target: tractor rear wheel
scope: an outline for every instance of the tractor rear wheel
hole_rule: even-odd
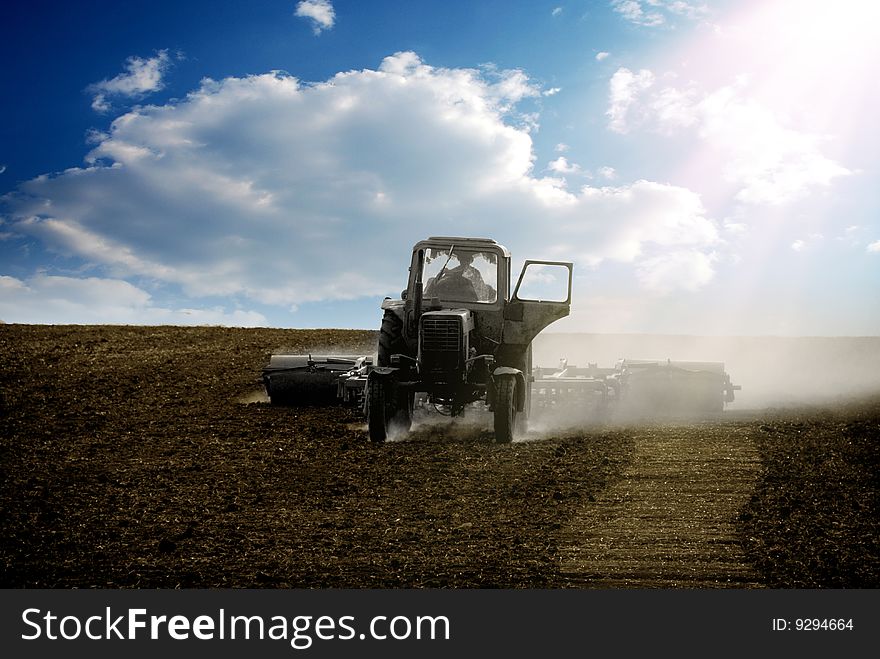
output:
[[[403,320],[392,311],[386,310],[384,314],[379,334],[378,345],[377,366],[391,366],[391,356],[394,354],[404,354],[406,351],[406,343],[403,336]]]
[[[496,383],[496,389],[494,405],[494,430],[497,443],[510,443],[513,439],[517,418],[516,392],[517,380],[512,376],[499,377]]]

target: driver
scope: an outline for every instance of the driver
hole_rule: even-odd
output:
[[[474,292],[476,301],[492,301],[494,297],[492,288],[485,283],[479,270],[473,266],[474,253],[465,251],[458,254],[460,264],[449,272],[450,275],[454,275],[462,278],[466,280],[472,285]]]

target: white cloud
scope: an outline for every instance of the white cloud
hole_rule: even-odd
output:
[[[728,233],[734,236],[742,236],[747,234],[749,230],[748,224],[741,222],[732,221],[728,220],[728,221],[723,222],[723,229]]]
[[[820,233],[811,233],[805,238],[801,238],[794,241],[791,245],[791,250],[798,252],[804,252],[815,248],[824,241],[824,235]]]
[[[0,174],[5,173],[5,172],[7,168],[5,164],[0,164]]]
[[[561,91],[561,87],[554,87],[543,91],[542,94],[544,96],[552,96],[557,94]]]
[[[712,264],[714,259],[713,255],[693,250],[682,250],[668,253],[645,260],[637,269],[637,276],[644,288],[660,293],[668,293],[677,289],[695,291],[706,285],[714,276],[714,270]]]
[[[586,186],[582,189],[575,206],[578,212],[559,228],[571,245],[575,246],[580,260],[595,264],[607,259],[628,263],[638,263],[645,258],[653,259],[667,252],[675,253],[686,247],[688,252],[703,250],[720,243],[716,224],[706,218],[704,209],[698,195],[686,189],[650,181],[640,180],[628,186],[598,188]],[[681,282],[683,288],[689,288],[689,282]],[[585,218],[596,218],[599,222],[590,222]]]
[[[658,26],[665,23],[665,19],[662,13],[650,10],[646,12],[641,2],[637,0],[612,0],[612,6],[615,11],[620,14],[627,20],[638,25],[647,26]],[[647,5],[652,7],[652,3],[648,2]]]
[[[569,163],[567,159],[563,156],[561,156],[548,164],[548,169],[556,173],[565,174],[572,174],[579,173],[583,170],[576,164]]]
[[[655,4],[661,6],[670,13],[686,17],[692,19],[697,19],[706,15],[709,11],[708,6],[702,3],[698,4],[691,2],[686,2],[682,0],[667,0],[665,1],[651,0],[651,4]]]
[[[648,70],[642,70],[637,74],[624,67],[620,67],[612,76],[609,86],[609,107],[606,114],[609,118],[609,127],[613,132],[624,133],[629,131],[628,120],[628,115],[630,108],[642,92],[654,85],[654,74]]]
[[[666,25],[668,20],[677,17],[682,17],[694,20],[705,16],[708,12],[708,7],[704,4],[698,4],[681,0],[612,0],[612,8],[628,21],[641,26],[654,27]]]
[[[880,240],[874,242],[869,244],[866,248],[868,252],[873,253],[880,253]]]
[[[222,308],[194,309],[187,308],[173,309],[155,306],[149,293],[125,281],[92,277],[80,278],[40,275],[24,281],[8,276],[0,276],[0,317],[5,322],[67,324],[123,324],[154,325],[158,324],[197,325],[266,326],[266,319],[258,312],[238,310],[229,312]]]
[[[617,171],[612,167],[608,166],[604,166],[599,168],[596,172],[599,176],[608,180],[614,180],[617,176]]]
[[[139,98],[149,93],[161,90],[163,86],[163,77],[170,64],[170,59],[166,50],[161,50],[152,58],[129,57],[126,63],[126,72],[118,75],[111,79],[106,79],[88,86],[87,91],[94,94],[92,105],[93,109],[102,113],[110,110],[112,106],[109,99],[114,97],[127,98]]]
[[[695,125],[699,120],[699,100],[696,92],[693,88],[679,89],[671,87],[666,87],[655,92],[645,109],[646,113],[656,122],[656,126],[663,132],[669,134],[679,129]]]
[[[314,33],[319,34],[324,30],[331,29],[335,23],[335,10],[330,0],[303,0],[297,4],[295,15],[298,17],[305,18],[310,20],[312,24]]]
[[[602,61],[609,57],[611,53],[604,51],[600,51],[602,52],[597,53],[595,57],[596,61]]]
[[[563,8],[561,7],[555,7],[551,12],[552,16],[554,17],[558,16],[563,12]]]
[[[99,113],[106,113],[110,111],[112,106],[107,100],[105,94],[99,93],[94,96],[92,101],[91,106],[93,110]]]
[[[803,197],[818,186],[827,187],[836,178],[848,175],[851,171],[822,154],[820,147],[824,141],[818,136],[788,128],[771,110],[747,95],[747,81],[742,79],[709,93],[702,92],[692,85],[681,87],[661,86],[652,71],[643,70],[636,74],[622,66],[612,77],[609,84],[609,129],[622,134],[638,127],[669,135],[688,129],[693,130],[723,165],[724,177],[739,186],[735,197],[742,202],[757,204],[782,204]]]
[[[823,141],[820,137],[785,127],[769,109],[752,100],[738,95],[735,88],[727,87],[719,90],[703,98],[698,105],[700,137],[729,159],[724,173],[728,179],[742,185],[736,197],[741,201],[751,203],[781,204],[803,197],[817,187],[828,187],[834,179],[851,174],[850,170],[824,155],[820,149]]]
[[[506,70],[500,71],[490,68],[484,74],[492,84],[487,87],[489,98],[495,106],[503,112],[507,112],[512,109],[515,104],[525,98],[536,97],[543,94],[530,81],[527,75],[522,70]],[[418,66],[407,68],[407,72],[418,70]],[[417,60],[419,67],[422,62],[413,54],[409,54]],[[550,95],[557,93],[555,89],[549,89]]]
[[[528,128],[516,125],[515,101],[541,93],[522,72],[435,68],[424,63],[412,52],[387,57],[378,69],[343,72],[324,82],[310,85],[277,73],[205,82],[182,100],[161,106],[145,106],[118,117],[96,141],[84,167],[32,179],[2,200],[8,211],[7,231],[41,242],[90,274],[177,287],[192,297],[224,296],[287,308],[312,301],[343,300],[400,291],[409,247],[426,235],[490,235],[511,247],[518,256],[573,258],[596,265],[608,260],[635,265],[669,251],[714,249],[719,234],[696,194],[684,188],[646,181],[618,187],[586,187],[572,192],[558,177],[537,178],[533,173],[534,154]],[[557,165],[574,170],[565,158]]]

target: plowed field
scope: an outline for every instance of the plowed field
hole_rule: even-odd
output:
[[[713,421],[547,428],[511,445],[494,445],[488,420],[477,415],[458,423],[426,418],[405,439],[374,446],[356,409],[331,407],[275,408],[264,402],[258,373],[272,351],[372,354],[376,333],[364,331],[141,327],[0,326],[0,587],[514,587],[542,588],[675,587],[880,587],[878,486],[880,411],[876,400],[833,407],[734,412]]]

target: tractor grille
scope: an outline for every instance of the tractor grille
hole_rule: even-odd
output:
[[[461,349],[462,332],[459,317],[435,317],[427,316],[422,318],[422,352],[446,352],[459,353]]]

